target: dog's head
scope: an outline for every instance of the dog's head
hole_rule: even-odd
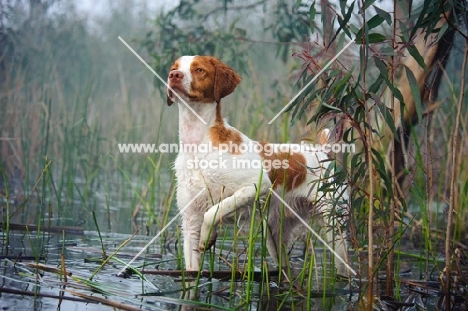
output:
[[[182,56],[171,66],[168,78],[168,84],[170,88],[167,89],[167,103],[169,106],[180,100],[177,96],[178,95],[185,101],[189,102],[210,103],[219,103],[222,98],[232,93],[241,80],[240,76],[230,67],[214,57],[208,56]]]

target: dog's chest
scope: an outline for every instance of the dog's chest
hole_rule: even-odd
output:
[[[228,152],[221,152],[217,149],[210,152],[179,153],[176,160],[175,165],[176,175],[178,183],[178,187],[192,193],[198,193],[202,188],[207,188],[214,200],[215,199],[232,195],[238,189],[245,185],[250,185],[258,183],[262,171],[261,162],[261,157],[257,154],[246,153],[238,154],[232,154]]]

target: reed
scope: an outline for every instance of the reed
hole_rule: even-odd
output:
[[[282,64],[269,46],[243,41],[237,47],[248,59],[243,84],[222,105],[232,124],[253,139],[280,142],[291,142],[313,137],[320,124],[335,129],[345,141],[358,145],[358,153],[339,155],[335,178],[337,184],[347,179],[350,185],[349,224],[352,261],[359,272],[357,279],[348,279],[350,284],[357,284],[361,295],[368,289],[368,309],[379,290],[377,276],[385,276],[385,293],[403,301],[402,284],[406,276],[401,273],[410,264],[426,281],[439,274],[446,263],[445,278],[448,286],[456,271],[462,279],[464,269],[456,269],[463,261],[455,253],[456,241],[465,241],[468,215],[468,169],[463,139],[468,136],[463,58],[451,57],[443,76],[443,84],[438,101],[429,103],[419,124],[411,128],[407,153],[406,185],[399,185],[393,156],[388,157],[386,146],[394,147],[400,132],[396,129],[398,104],[395,100],[399,74],[407,73],[398,64],[400,53],[373,53],[381,47],[396,49],[401,46],[396,31],[398,19],[391,19],[383,12],[367,9],[365,19],[340,1],[341,16],[356,16],[366,27],[340,20],[340,30],[361,28],[362,40],[377,40],[375,29],[382,30],[385,41],[361,45],[360,59],[339,59],[271,128],[267,123],[311,78],[329,59],[326,55],[346,43],[346,35],[338,32],[335,46],[297,46],[296,58]],[[128,241],[110,251],[108,238],[99,228],[106,228],[109,233],[132,234],[138,228],[146,235],[152,235],[165,226],[177,211],[175,196],[174,154],[126,154],[118,152],[116,143],[133,142],[177,142],[176,107],[166,107],[162,95],[164,87],[153,82],[151,77],[118,43],[89,32],[79,20],[68,20],[69,26],[43,36],[43,43],[33,40],[37,33],[25,34],[22,51],[35,44],[37,55],[17,55],[21,61],[1,72],[0,101],[0,176],[2,232],[2,256],[20,255],[14,253],[15,239],[23,241],[37,264],[58,263],[63,269],[57,282],[62,282],[65,269],[77,273],[67,255],[66,234],[62,232],[60,263],[53,261],[48,245],[52,235],[47,228],[54,226],[78,226],[98,233],[101,256],[107,259],[91,273],[67,281],[85,286],[85,292],[117,297],[118,286],[91,281],[111,278],[106,273],[121,264],[129,245]],[[219,239],[215,247],[203,255],[204,263],[195,277],[184,272],[180,225],[170,227],[152,249],[163,257],[158,263],[181,271],[180,282],[174,282],[175,292],[197,293],[207,301],[192,302],[195,306],[223,308],[253,308],[265,297],[277,300],[279,307],[299,307],[301,298],[309,311],[318,302],[325,309],[333,309],[331,296],[342,284],[336,277],[335,268],[328,251],[321,252],[319,243],[309,235],[305,238],[303,262],[289,269],[277,278],[270,275],[272,265],[266,249],[265,226],[257,221],[268,217],[268,199],[261,203],[257,193],[248,234],[238,228],[221,225]],[[232,279],[219,282],[227,288],[226,307],[216,305],[216,284],[210,280],[218,269],[228,269]],[[144,278],[139,269],[151,266],[146,260],[130,268],[143,285],[134,299],[127,295],[128,301],[138,306],[147,287],[158,294],[152,281]],[[35,226],[17,236],[10,224],[16,223]],[[163,290],[159,302],[169,301],[179,305],[187,301],[169,298],[169,291]],[[33,282],[25,279],[36,273],[18,275],[29,287],[41,284],[39,278]],[[3,280],[9,277],[10,261],[3,259]],[[111,28],[123,22],[116,12]],[[270,68],[257,68],[258,64],[270,59]],[[66,297],[69,284],[57,283]],[[53,46],[59,36],[63,48],[59,51]],[[245,272],[243,281],[237,280],[238,272]],[[145,58],[151,60],[150,55],[141,48]],[[274,71],[287,73],[278,78]],[[368,1],[361,6],[371,8]],[[218,44],[216,52],[224,51]],[[258,268],[262,277],[258,281]],[[135,221],[132,229],[132,213]]]

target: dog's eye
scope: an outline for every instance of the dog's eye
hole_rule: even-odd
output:
[[[197,67],[196,72],[200,73],[204,71],[202,68],[198,68]]]

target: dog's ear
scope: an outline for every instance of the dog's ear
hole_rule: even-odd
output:
[[[170,106],[174,103],[172,99],[171,99],[169,94],[170,94],[171,91],[168,89],[167,88],[166,95],[166,102],[168,106]]]
[[[173,94],[171,89],[169,89],[169,84],[170,82],[168,78],[167,82],[166,91],[166,102],[168,106],[170,106],[175,102],[170,98],[175,95]],[[170,73],[169,71],[169,73],[168,76]]]
[[[232,93],[241,80],[241,78],[233,69],[216,58],[213,57],[209,59],[215,69],[214,90],[214,98],[217,103],[219,103],[221,99]]]

